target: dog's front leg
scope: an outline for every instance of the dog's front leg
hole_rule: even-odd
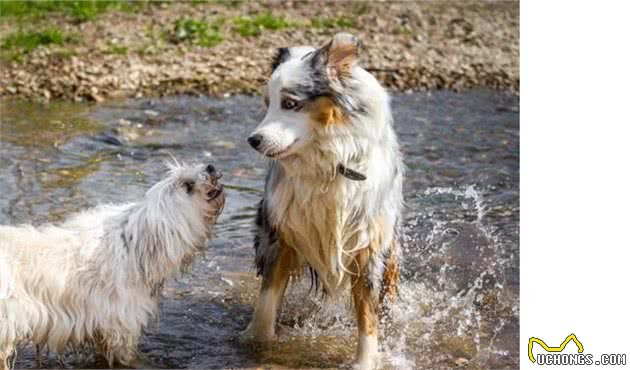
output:
[[[385,258],[382,278],[382,282],[379,297],[379,306],[380,304],[379,315],[380,321],[387,320],[392,320],[391,311],[391,305],[396,299],[398,295],[398,283],[400,278],[399,253],[399,246],[398,241],[394,240],[391,244]]]
[[[11,361],[14,356],[16,356],[15,351],[15,349],[11,346],[8,345],[0,349],[0,370],[4,370],[11,369],[12,365]]]
[[[372,293],[364,274],[353,279],[352,286],[352,293],[358,326],[357,367],[362,370],[370,370],[376,368],[378,361],[378,331],[377,302]]]
[[[290,275],[295,263],[295,256],[293,250],[285,246],[280,246],[276,260],[273,263],[270,271],[263,274],[263,280],[259,296],[252,319],[247,328],[242,334],[243,339],[261,341],[265,341],[273,339],[275,335],[275,326],[278,308],[287,286]]]
[[[118,364],[134,368],[134,367],[138,366],[138,347],[140,335],[140,332],[124,330],[111,330],[107,332],[103,331],[100,335],[104,336],[98,345],[98,351],[106,360],[110,368],[114,368],[114,364]]]

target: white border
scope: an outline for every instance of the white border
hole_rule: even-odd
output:
[[[532,364],[526,355],[529,336],[537,336],[552,346],[558,346],[569,333],[575,333],[584,346],[585,353],[626,353],[630,362],[630,32],[630,1],[524,1],[521,5],[521,305],[521,368],[552,368]],[[576,347],[571,343],[565,351],[576,353]],[[621,366],[607,366],[602,368],[615,369]]]

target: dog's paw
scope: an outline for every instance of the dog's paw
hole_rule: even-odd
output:
[[[374,370],[378,368],[379,362],[379,357],[378,353],[363,353],[358,356],[356,360],[352,366],[353,369],[358,370]]]
[[[143,355],[139,355],[139,356],[130,362],[127,366],[133,369],[154,369],[159,367],[152,361],[152,360],[147,357]]]
[[[373,357],[371,358],[366,358],[358,360],[352,365],[352,369],[355,370],[373,370],[377,369],[378,365],[378,359],[377,357]]]
[[[242,342],[264,342],[271,341],[275,339],[275,334],[273,328],[270,330],[269,328],[265,329],[257,328],[250,324],[245,330],[240,333],[239,338]]]

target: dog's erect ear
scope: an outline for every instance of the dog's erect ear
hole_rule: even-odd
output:
[[[316,51],[312,62],[314,68],[319,67],[325,67],[329,77],[341,80],[349,76],[353,65],[358,60],[360,44],[358,38],[348,33],[338,33],[324,46]]]
[[[276,70],[278,66],[284,62],[289,59],[290,55],[289,49],[287,48],[278,48],[275,52],[273,58],[272,56],[271,69],[271,73],[272,73]]]

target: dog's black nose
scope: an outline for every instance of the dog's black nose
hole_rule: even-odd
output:
[[[263,138],[262,135],[258,134],[256,134],[251,136],[247,139],[249,144],[255,149],[258,149],[261,143]]]
[[[206,171],[210,176],[218,178],[221,178],[222,174],[220,171],[216,170],[216,169],[213,165],[209,164],[208,164],[206,168]]]

